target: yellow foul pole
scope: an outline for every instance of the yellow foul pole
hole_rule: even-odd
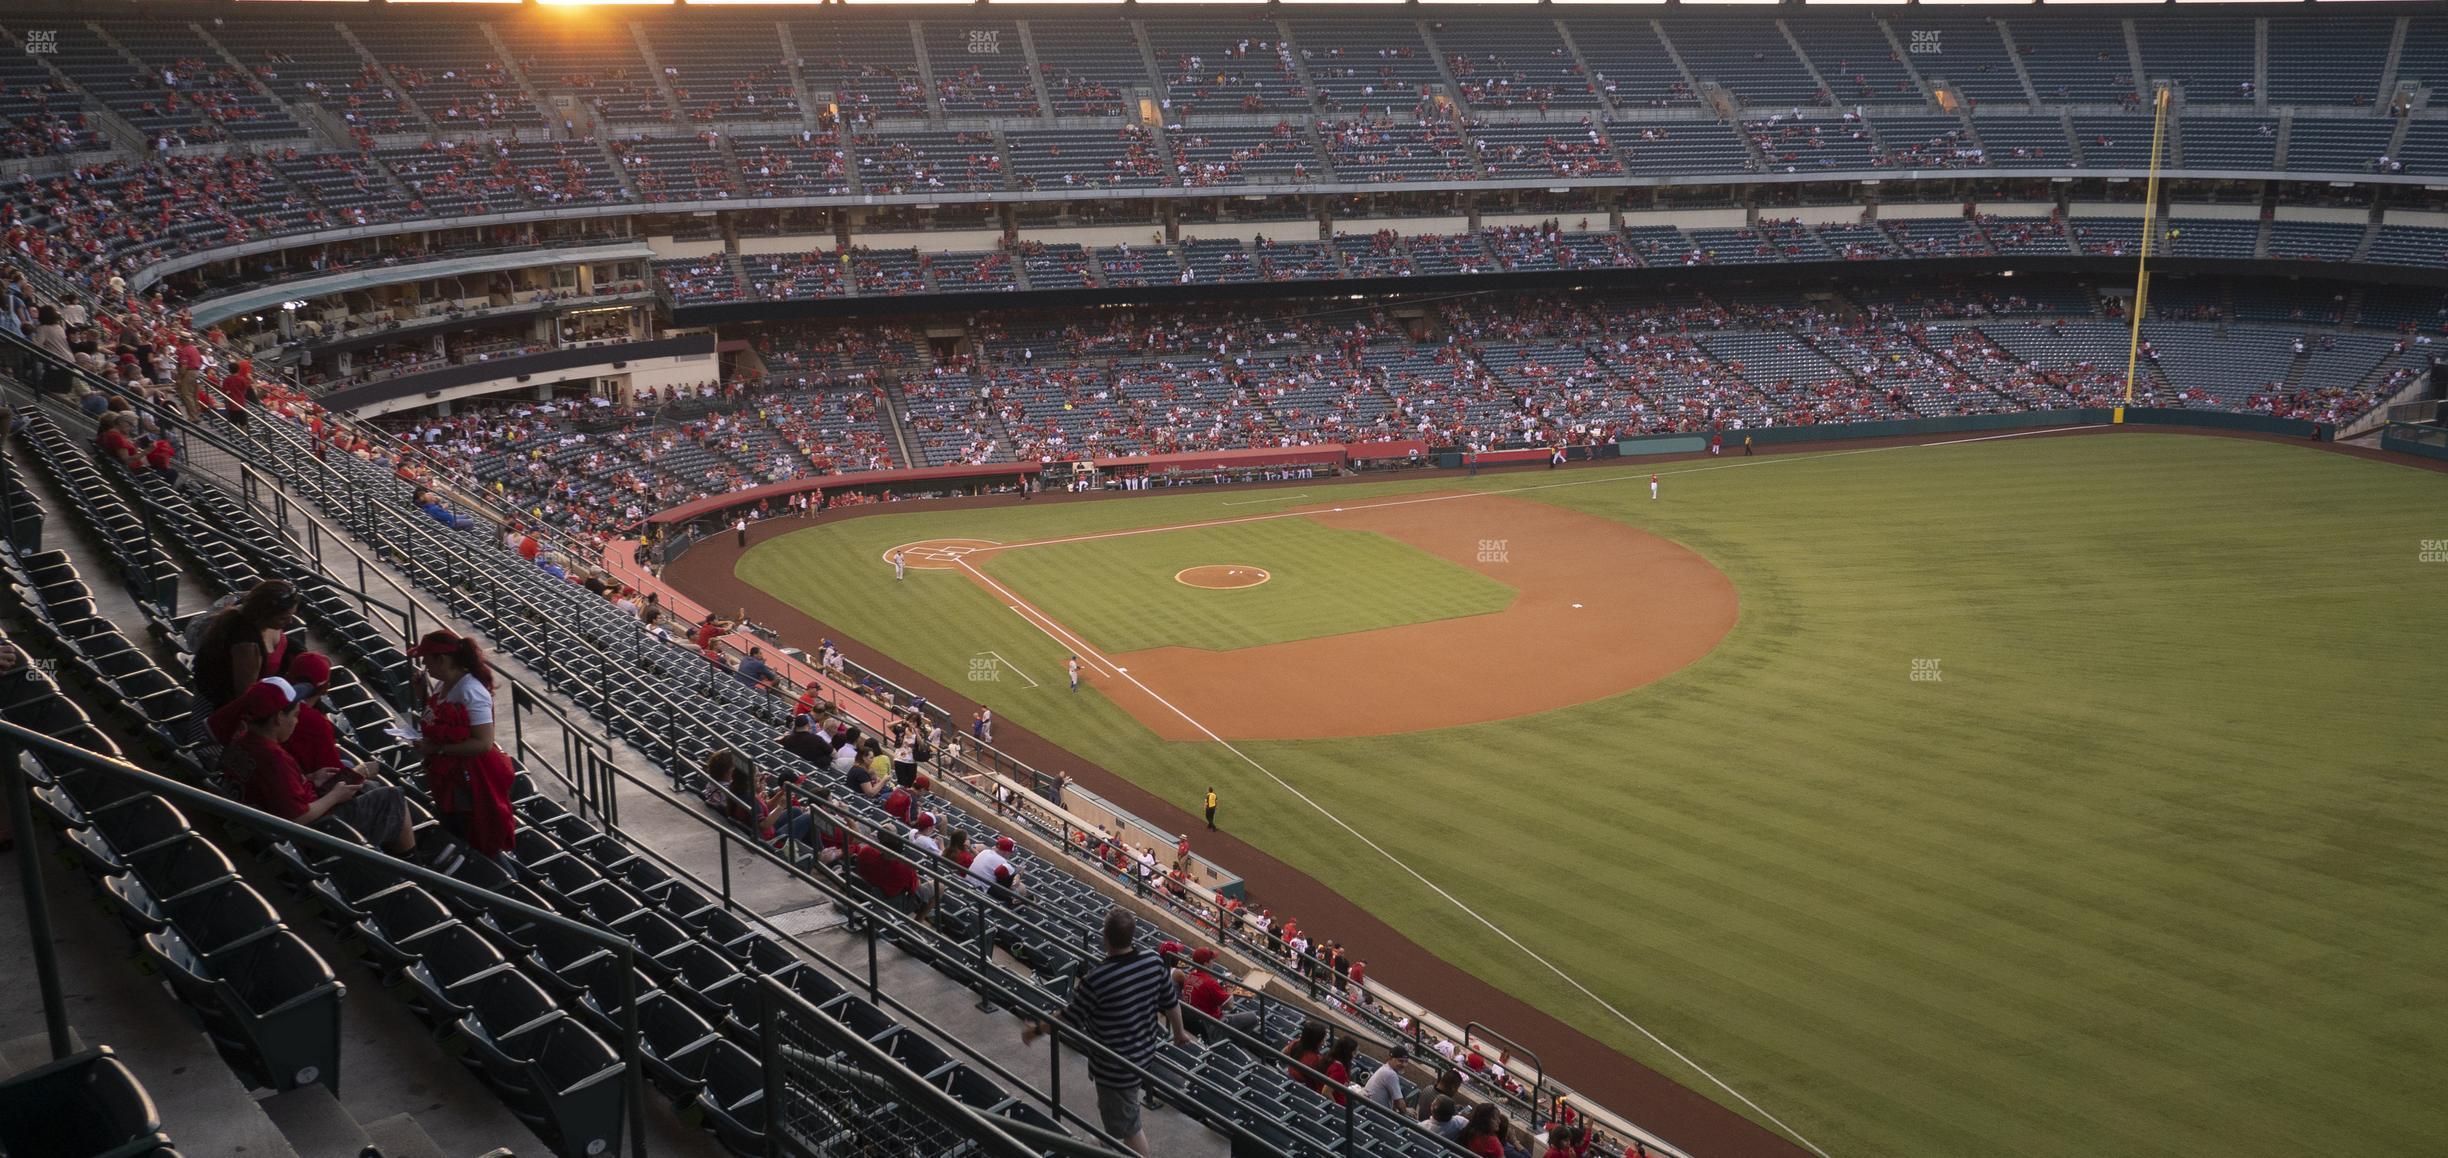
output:
[[[2146,209],[2139,249],[2136,284],[2131,305],[2131,335],[2123,404],[2116,408],[2112,422],[2124,422],[2124,409],[2132,404],[2138,367],[2141,328],[2147,312],[2148,264],[2158,224],[2156,211],[2166,118],[2170,99],[2169,87],[2162,85],[2155,90],[2153,137],[2146,183]]]

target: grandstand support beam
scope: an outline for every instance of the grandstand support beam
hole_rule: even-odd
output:
[[[31,805],[33,780],[21,770],[12,777],[13,789],[7,793],[11,830],[16,836],[18,865],[25,906],[29,942],[35,961],[39,992],[52,1060],[66,1059],[74,1050],[67,1021],[54,944]],[[13,745],[0,744],[0,765],[16,765],[20,750]]]

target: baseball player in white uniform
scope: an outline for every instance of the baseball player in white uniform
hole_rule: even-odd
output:
[[[1080,689],[1080,663],[1076,657],[1070,657],[1066,663],[1066,667],[1069,680],[1070,690],[1075,693]]]
[[[1653,502],[1658,498],[1659,486],[1659,476],[1653,473],[1649,481],[1649,487]]]
[[[904,580],[906,576],[906,551],[896,551],[893,556],[893,562],[896,580]]]

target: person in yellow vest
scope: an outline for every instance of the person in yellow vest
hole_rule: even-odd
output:
[[[1204,812],[1207,830],[1216,830],[1215,819],[1218,801],[1217,794],[1211,785],[1206,791],[1204,801]]]

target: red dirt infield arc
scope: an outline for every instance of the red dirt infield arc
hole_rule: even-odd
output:
[[[1222,651],[1175,647],[1090,655],[1093,684],[1157,735],[1170,741],[1327,739],[1394,734],[1508,719],[1605,698],[1661,679],[1709,653],[1737,621],[1738,601],[1731,581],[1691,549],[1615,521],[1527,499],[1463,492],[1294,512],[1329,527],[1381,534],[1501,582],[1518,593],[1504,611]],[[1028,592],[991,579],[991,557],[1031,546],[1025,541],[964,555],[960,569],[1056,632],[1093,646],[1026,601]],[[1230,567],[1192,568],[1216,577]]]
[[[1259,585],[1272,578],[1271,573],[1262,568],[1219,565],[1208,565],[1183,569],[1174,576],[1176,581],[1191,587],[1210,590],[1235,590]]]

